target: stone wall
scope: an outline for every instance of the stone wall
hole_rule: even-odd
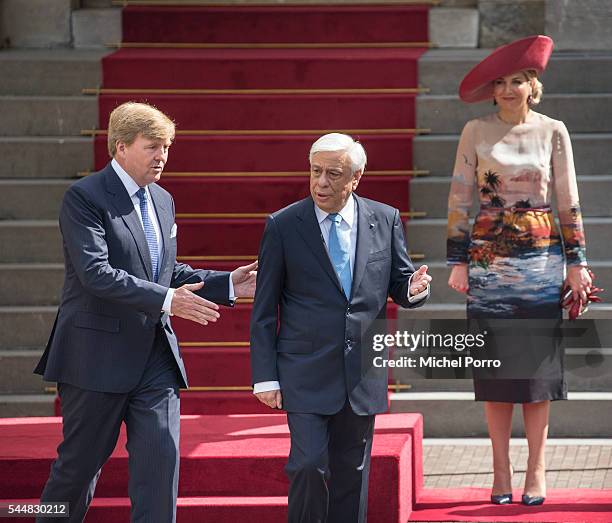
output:
[[[608,0],[546,0],[545,32],[554,39],[556,50],[612,50],[612,2]]]

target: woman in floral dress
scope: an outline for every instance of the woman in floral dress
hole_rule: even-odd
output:
[[[542,85],[536,76],[545,68],[552,49],[552,39],[536,35],[498,48],[467,74],[460,87],[460,98],[467,102],[493,100],[498,112],[469,121],[461,133],[449,198],[447,257],[452,269],[448,284],[457,291],[467,293],[467,318],[528,318],[561,319],[560,293],[565,279],[574,294],[585,302],[592,283],[586,267],[585,244],[570,137],[564,124],[531,109],[542,99]],[[514,403],[521,403],[529,447],[529,457],[522,502],[527,505],[542,504],[546,495],[544,452],[547,437],[550,401],[568,398],[561,356],[549,362],[545,370],[545,378],[495,379],[473,379],[476,401],[484,401],[489,433],[492,442],[494,477],[491,499],[494,504],[512,503],[509,443]],[[474,192],[478,193],[480,209],[471,228],[468,220]],[[551,206],[553,194],[561,227],[559,231],[555,223]]]

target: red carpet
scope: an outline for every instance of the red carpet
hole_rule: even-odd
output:
[[[184,42],[231,43],[266,43],[343,42],[427,42],[428,8],[420,6],[256,6],[182,7],[170,9],[162,7],[128,7],[123,10],[123,42],[153,42],[176,43]]]
[[[214,135],[208,136],[178,135],[171,148],[166,170],[173,172],[234,172],[309,171],[308,153],[312,144],[318,136],[314,134],[293,136],[280,134],[268,136],[232,135]],[[368,156],[368,169],[373,170],[412,170],[412,135],[400,134],[369,135],[365,133],[357,136],[366,149]],[[107,145],[107,137],[103,135],[95,138],[95,169],[102,169],[108,161]],[[231,203],[229,211],[240,212],[240,199]],[[304,183],[309,183],[305,178]]]
[[[493,506],[488,500],[491,490],[479,488],[455,488],[453,489],[424,489],[408,521],[421,522],[527,522],[550,523],[610,523],[612,519],[612,490],[583,489],[550,489],[545,502],[541,507],[526,507],[517,502],[507,506]],[[514,490],[513,497],[520,501],[522,490]]]
[[[361,49],[123,49],[103,58],[103,83],[105,88],[156,89],[293,89],[402,88],[417,87],[417,61],[424,50],[395,48],[381,49]]]
[[[178,494],[182,498],[200,498],[180,500],[181,522],[202,521],[201,514],[216,514],[215,523],[253,519],[255,514],[270,514],[274,517],[283,517],[287,490],[287,480],[283,470],[289,450],[289,440],[285,414],[261,416],[183,416],[181,428],[181,477]],[[422,418],[419,414],[377,416],[371,470],[370,521],[384,523],[405,522],[409,516],[413,498],[413,485],[418,496],[420,470],[412,469],[412,463],[421,461]],[[61,420],[57,418],[0,419],[0,495],[2,499],[34,499],[40,494],[61,437]],[[104,469],[96,490],[97,500],[91,518],[122,517],[126,509],[127,483],[127,454],[125,448],[125,435],[123,431],[117,447]],[[91,521],[118,521],[114,519],[91,519]]]
[[[308,129],[410,129],[415,127],[415,106],[413,94],[326,94],[231,95],[105,95],[99,96],[100,128],[108,129],[108,116],[115,107],[127,101],[140,101],[150,103],[171,116],[180,130],[228,130],[255,129],[259,130]]]
[[[171,178],[162,176],[161,185],[172,194],[179,213],[226,213],[230,212],[249,213],[271,213],[307,196],[309,192],[309,183],[307,175],[296,177],[240,177],[228,179],[216,177]],[[409,176],[367,176],[362,177],[357,193],[361,196],[385,202],[403,211],[409,211]],[[228,208],[228,202],[236,198],[236,186],[240,186],[240,208]]]

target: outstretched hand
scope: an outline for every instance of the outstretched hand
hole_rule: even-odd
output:
[[[206,326],[210,322],[216,322],[220,315],[218,311],[219,307],[218,305],[201,297],[193,292],[200,289],[204,286],[204,282],[192,284],[186,284],[176,289],[172,299],[170,312],[174,315]]]
[[[416,295],[426,290],[428,285],[432,281],[432,277],[427,273],[428,267],[427,265],[422,265],[412,276],[410,288],[408,293],[412,296]]]
[[[253,297],[255,293],[258,262],[257,260],[249,265],[239,267],[231,273],[233,288],[234,286],[234,293],[236,297]]]

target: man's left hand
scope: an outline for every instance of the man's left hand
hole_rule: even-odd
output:
[[[410,288],[408,293],[412,296],[416,295],[426,290],[428,285],[432,281],[432,277],[427,273],[428,267],[427,265],[422,265],[412,276]]]
[[[258,266],[258,260],[248,265],[239,267],[231,273],[233,288],[234,286],[234,293],[238,298],[252,297],[254,296],[256,287],[256,278],[257,274],[256,270]]]

